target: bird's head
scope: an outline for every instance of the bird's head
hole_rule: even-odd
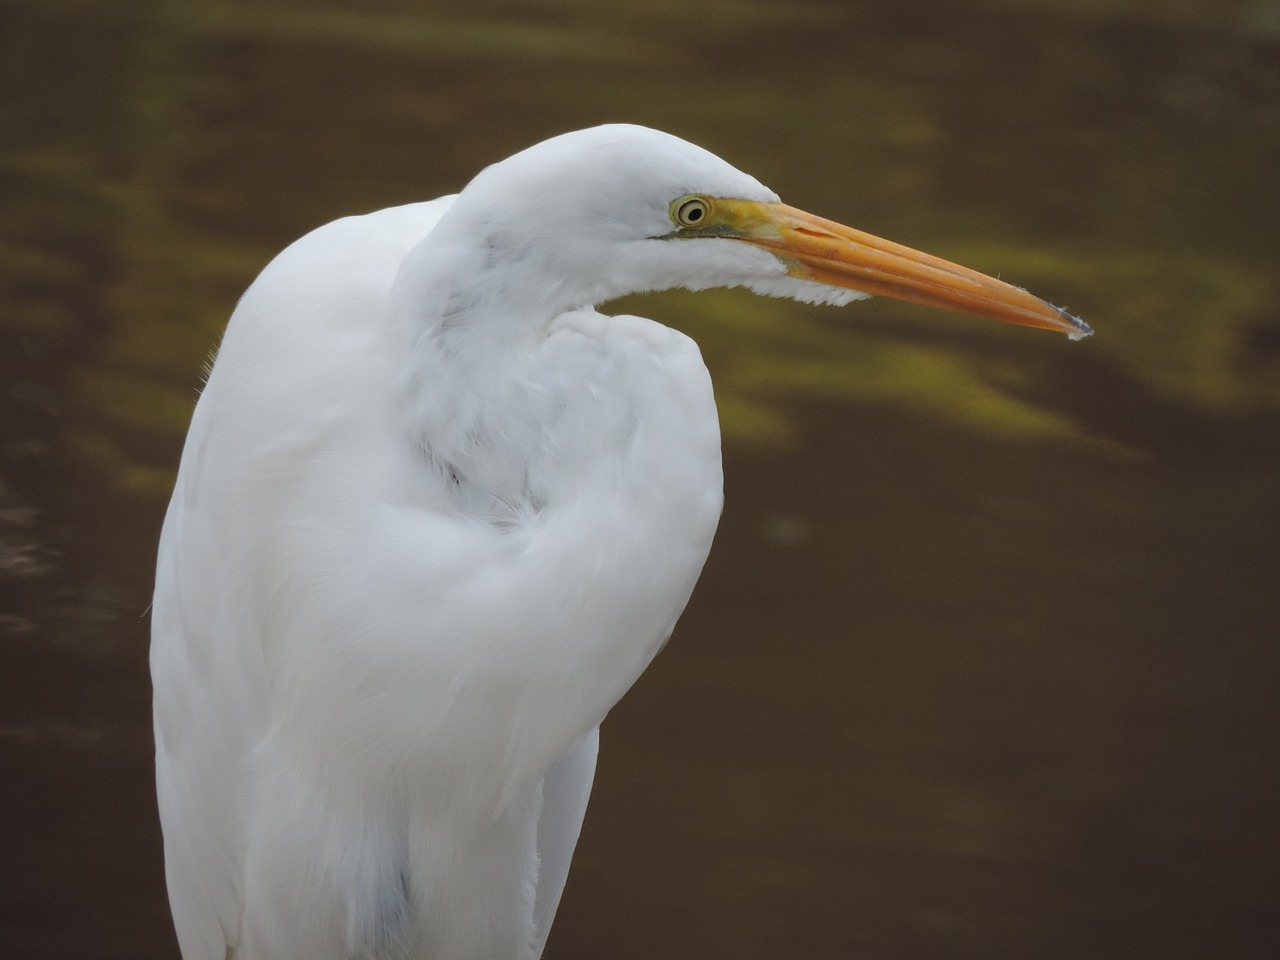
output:
[[[861,297],[878,295],[1064,333],[1075,339],[1092,333],[1085,323],[1014,286],[957,265],[782,204],[774,192],[711,153],[674,136],[639,126],[615,124],[574,132],[544,141],[482,171],[463,191],[437,230],[480,238],[492,260],[540,276],[566,307],[597,303],[627,293],[676,287],[744,286],[763,294],[837,304]]]

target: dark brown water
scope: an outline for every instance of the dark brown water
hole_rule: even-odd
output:
[[[728,505],[715,553],[675,639],[608,722],[595,795],[549,958],[1265,958],[1280,944],[1280,207],[1280,6],[1273,2],[1021,0],[825,4],[641,2],[610,12],[585,0],[526,3],[149,3],[9,0],[0,10],[0,957],[173,958],[152,789],[145,618],[153,547],[202,363],[242,288],[284,242],[332,217],[454,191],[480,166],[553,133],[606,120],[643,121],[702,143],[776,188],[790,202],[1009,278],[1086,316],[1100,332],[1084,344],[873,300],[838,312],[726,293],[648,297],[624,304],[697,335],[718,383],[726,435]]]

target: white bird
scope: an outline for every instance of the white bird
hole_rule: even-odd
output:
[[[610,125],[555,137],[483,170],[459,195],[336,221],[296,241],[269,264],[237,305],[194,414],[159,546],[151,645],[159,801],[170,903],[185,960],[530,960],[541,954],[562,891],[595,772],[599,724],[669,637],[707,557],[723,502],[718,424],[709,375],[692,340],[648,319],[597,314],[592,305],[635,291],[741,285],[761,293],[835,304],[876,293],[1084,337],[1090,329],[1062,311],[996,280],[782,205],[772,191],[700,147],[640,126]]]

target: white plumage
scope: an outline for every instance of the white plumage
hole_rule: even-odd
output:
[[[868,252],[852,253],[855,231],[830,234],[817,250],[802,245],[832,225],[782,206],[767,188],[697,147],[645,128],[612,125],[552,139],[485,170],[460,195],[336,221],[293,243],[263,271],[236,308],[194,416],[160,543],[152,626],[158,789],[170,898],[184,960],[531,959],[541,952],[563,887],[594,774],[599,724],[663,644],[689,597],[711,544],[722,503],[718,426],[709,376],[691,339],[646,319],[598,315],[591,305],[634,290],[744,284],[760,291],[837,302],[880,289],[864,270]],[[984,314],[1078,333],[1088,329],[1024,294],[997,284]],[[938,301],[948,283],[972,300],[975,281],[914,277],[899,282]]]

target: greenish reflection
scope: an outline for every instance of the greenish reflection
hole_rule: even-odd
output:
[[[824,310],[727,291],[633,297],[612,307],[669,321],[697,338],[716,378],[730,467],[730,506],[711,568],[676,642],[611,722],[613,741],[652,782],[601,780],[601,854],[588,841],[578,870],[628,903],[688,910],[677,941],[616,930],[569,896],[564,939],[581,955],[826,956],[1257,956],[1258,931],[1275,930],[1275,757],[1280,507],[1280,190],[1280,8],[1269,0],[1006,0],[839,3],[544,0],[223,3],[11,0],[0,16],[0,629],[8,665],[0,750],[52,796],[94,796],[81,833],[51,822],[14,841],[26,918],[85,878],[79,902],[103,902],[79,856],[117,872],[132,858],[77,842],[102,826],[150,844],[143,622],[155,530],[204,364],[241,290],[284,243],[334,217],[455,191],[482,165],[555,132],[619,118],[661,127],[705,145],[778,189],[789,202],[1012,280],[1088,318],[1099,334],[1084,344],[877,301]],[[157,875],[130,876],[69,955],[171,956]],[[657,808],[665,844],[626,824],[651,822]],[[13,955],[61,935],[45,923]]]
[[[621,115],[665,126],[718,148],[804,205],[1010,278],[1087,315],[1104,334],[1084,346],[1019,342],[1014,335],[875,303],[832,314],[728,294],[629,301],[621,308],[654,314],[696,333],[717,373],[728,442],[774,443],[794,434],[794,402],[827,397],[893,405],[998,436],[1065,440],[1113,455],[1129,447],[1037,385],[1050,369],[1106,363],[1139,388],[1184,408],[1235,414],[1277,411],[1280,383],[1271,343],[1277,282],[1265,251],[1280,215],[1269,181],[1279,141],[1272,99],[1278,85],[1259,44],[1266,4],[1224,17],[1218,4],[1132,4],[1104,15],[1093,3],[988,3],[1006,31],[938,4],[915,4],[915,30],[891,23],[883,12],[818,5],[748,4],[696,31],[675,31],[683,6],[650,3],[601,20],[583,3],[561,2],[515,16],[509,7],[304,4],[235,5],[211,2],[117,10],[109,5],[18,5],[9,33],[10,127],[21,132],[4,156],[7,203],[0,260],[9,300],[1,330],[28,343],[94,340],[62,374],[77,429],[69,435],[114,484],[159,494],[165,484],[140,481],[158,438],[180,436],[196,371],[242,287],[283,241],[330,216],[455,189],[480,165],[552,130]],[[1212,136],[1198,135],[1186,88],[1194,79],[1216,94]],[[724,78],[725,59],[741,42],[769,49]],[[1122,109],[1102,112],[1098,79],[1118,86]],[[842,32],[872,25],[890,33],[874,48]],[[1135,66],[1123,41],[1142,29],[1145,62]],[[1258,236],[1240,236],[1222,211],[1242,212]],[[987,144],[978,132],[1011,127],[1008,143]],[[1207,41],[1218,60],[1196,74]],[[467,68],[501,56],[503,72]],[[43,42],[57,50],[38,64],[30,56]],[[512,112],[527,97],[539,108]]]

